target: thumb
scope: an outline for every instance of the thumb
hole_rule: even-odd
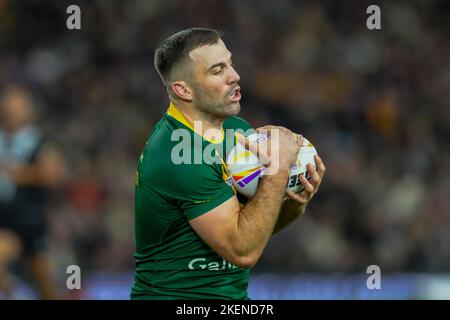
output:
[[[236,138],[237,142],[241,144],[247,149],[249,149],[249,145],[250,145],[249,139],[243,135],[239,133],[236,133]]]
[[[271,162],[269,157],[266,156],[265,153],[261,153],[261,145],[255,142],[251,143],[249,138],[243,135],[236,133],[237,142],[238,142],[243,145],[246,149],[250,151],[255,155],[256,155],[263,165],[267,165]],[[267,149],[267,142],[265,145]]]

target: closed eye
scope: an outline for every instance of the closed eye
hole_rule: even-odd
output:
[[[212,74],[217,75],[221,74],[223,72],[224,68],[222,67],[218,68],[212,70]]]

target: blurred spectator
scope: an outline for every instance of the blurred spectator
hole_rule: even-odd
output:
[[[29,91],[22,87],[11,86],[5,88],[0,96],[0,229],[3,235],[0,239],[4,246],[9,246],[11,252],[5,256],[13,256],[17,254],[18,246],[14,243],[17,236],[23,250],[24,266],[29,273],[40,297],[44,299],[53,299],[58,297],[56,289],[53,284],[45,256],[46,241],[45,188],[53,188],[59,186],[64,176],[65,167],[61,155],[53,144],[45,138],[41,130],[33,123],[34,113],[34,101]],[[11,285],[6,282],[6,267],[0,266],[0,278],[7,295],[11,295]],[[4,264],[9,263],[11,259],[5,259]]]

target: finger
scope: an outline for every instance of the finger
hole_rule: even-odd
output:
[[[270,137],[268,140],[261,143],[257,144],[257,156],[266,164],[270,163],[271,155],[272,151],[271,147],[272,145],[270,142]]]
[[[265,125],[267,126],[259,127],[255,130],[258,132],[258,131],[267,130],[271,130],[275,128],[279,128],[278,126],[270,125]]]
[[[236,136],[237,142],[238,142],[244,146],[245,146],[246,149],[249,149],[249,144],[250,146],[249,140],[248,138],[241,134],[237,133],[236,132]]]
[[[304,137],[300,134],[296,134],[296,139],[299,146],[302,146],[304,141]]]
[[[269,165],[271,162],[271,160],[270,153],[268,153],[267,156],[265,152],[261,152],[260,148],[257,148],[256,152],[254,152],[259,160],[260,160],[261,164],[265,166]]]
[[[306,165],[308,171],[311,178],[309,181],[312,184],[316,187],[317,187],[320,185],[321,181],[321,179],[319,175],[312,164],[310,163],[308,163],[307,166]]]
[[[269,137],[271,136],[271,131],[276,129],[279,130],[279,127],[271,125],[265,125],[267,126],[260,127],[255,130],[257,133],[264,134]]]
[[[236,140],[245,147],[245,149],[249,150],[258,157],[263,165],[267,165],[270,163],[271,145],[266,142],[257,143],[255,142],[251,142],[248,138],[241,134],[237,133],[236,134]]]
[[[288,191],[287,194],[289,198],[297,202],[304,204],[308,202],[308,200],[304,197],[298,194],[291,191]]]
[[[324,174],[326,169],[322,160],[318,155],[315,155],[314,157],[316,164],[317,171],[320,177],[322,178]]]
[[[256,129],[256,132],[261,133],[263,133],[269,136],[273,135],[273,133],[275,130],[278,134],[278,135],[282,132],[285,134],[289,134],[294,135],[294,134],[290,129],[280,126],[266,125],[268,126],[261,127]]]
[[[302,184],[303,185],[306,192],[312,195],[313,194],[315,189],[313,185],[310,183],[308,181],[305,177],[304,175],[301,175],[299,179]]]
[[[295,133],[293,133],[290,129],[280,126],[276,128],[278,129],[278,130],[288,135],[288,134],[295,135]]]

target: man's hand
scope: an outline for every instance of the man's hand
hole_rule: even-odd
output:
[[[312,179],[309,181],[305,178],[305,174],[300,176],[300,181],[304,187],[304,190],[300,193],[295,193],[291,191],[287,192],[288,199],[292,200],[302,205],[306,206],[313,197],[317,192],[323,178],[326,169],[321,158],[317,155],[314,156],[317,170],[310,164],[307,164],[307,169]]]
[[[247,137],[238,136],[238,141],[242,144],[249,150],[253,152],[266,167],[264,174],[265,176],[270,175],[277,174],[279,170],[289,171],[296,160],[300,148],[303,142],[303,136],[294,133],[288,129],[280,126],[275,126],[269,125],[255,129],[257,133],[265,134],[269,139],[261,141],[258,143],[250,143]]]
[[[325,167],[320,157],[316,155],[315,160],[317,170],[315,170],[313,166],[309,164],[307,166],[308,171],[311,176],[311,181],[309,182],[302,174],[300,180],[304,187],[304,189],[301,193],[288,192],[284,203],[278,220],[274,229],[273,234],[277,233],[288,226],[300,216],[304,214],[307,205],[317,191],[322,180],[325,171]]]

